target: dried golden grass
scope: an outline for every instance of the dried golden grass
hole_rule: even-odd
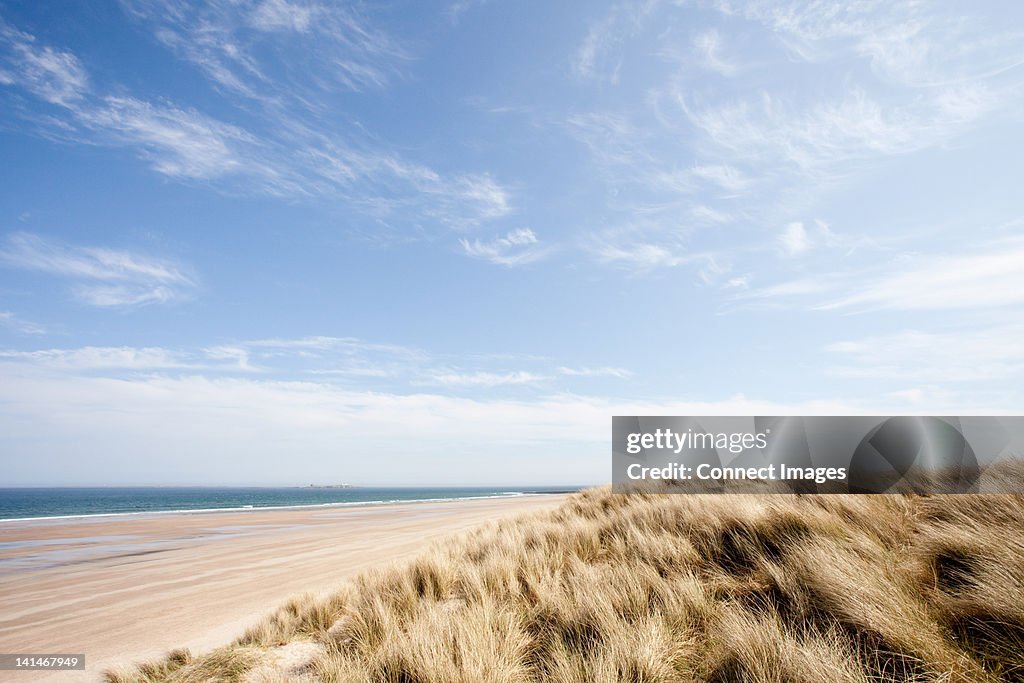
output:
[[[312,640],[324,646],[302,670],[303,679],[328,682],[413,683],[656,681],[863,683],[869,681],[1024,681],[1024,496],[614,495],[606,488],[580,492],[555,510],[494,523],[440,545],[406,563],[363,573],[330,599],[294,599],[229,647],[195,659],[180,652],[161,662],[107,675],[110,683],[237,681],[260,660],[258,652],[296,640]]]

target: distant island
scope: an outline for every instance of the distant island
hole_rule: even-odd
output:
[[[318,489],[350,489],[357,488],[356,486],[348,484],[336,484],[324,485],[310,484],[305,488]]]

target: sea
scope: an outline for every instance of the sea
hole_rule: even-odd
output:
[[[511,496],[561,493],[575,491],[578,487],[362,487],[342,488],[292,487],[71,487],[65,488],[0,488],[0,521],[41,518],[69,518],[100,515],[117,515],[307,507],[318,506],[360,506],[396,502],[497,498]]]

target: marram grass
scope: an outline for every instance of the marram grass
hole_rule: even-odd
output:
[[[360,575],[328,599],[294,599],[229,646],[200,657],[178,650],[162,661],[107,673],[110,683],[238,681],[281,683],[288,681],[424,683],[662,681],[809,683],[858,683],[868,681],[1024,681],[1024,496],[614,495],[606,488],[580,492],[555,510],[496,522],[441,544],[408,562]]]

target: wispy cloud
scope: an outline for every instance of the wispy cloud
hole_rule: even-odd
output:
[[[844,309],[855,310],[935,310],[980,309],[1021,305],[1024,300],[1024,240],[1011,240],[988,245],[985,249],[957,255],[942,254],[906,256],[888,264],[887,270],[870,278],[863,285],[860,280],[850,283],[844,290],[854,292],[817,304],[817,308],[824,310]]]
[[[1024,302],[1024,241],[1015,238],[985,243],[962,253],[911,253],[893,257],[891,251],[874,250],[871,262],[862,262],[854,269],[832,270],[804,277],[747,288],[735,294],[735,301],[748,305],[859,313],[883,310],[908,311],[981,311],[1013,308]],[[794,238],[801,248],[824,245],[850,250],[858,248],[864,242],[835,235],[825,226],[815,236],[806,231]]]
[[[87,142],[133,149],[160,174],[180,180],[203,181],[229,193],[261,194],[292,198],[324,197],[340,200],[374,220],[374,226],[409,223],[412,215],[422,230],[424,217],[442,227],[465,229],[502,218],[513,211],[511,192],[489,172],[440,173],[427,165],[403,157],[359,126],[339,128],[322,120],[329,107],[317,103],[329,95],[308,95],[293,103],[280,100],[260,103],[254,123],[246,128],[165,100],[149,101],[127,94],[108,95],[91,88],[84,68],[73,54],[40,44],[34,37],[0,25],[0,43],[10,67],[2,81],[19,86],[58,107],[58,112],[36,117],[32,123],[69,142]],[[333,39],[362,55],[392,54],[396,49],[347,10],[331,6],[278,2],[242,3],[212,1],[200,7],[161,2],[127,7],[144,21],[188,24],[188,55],[206,45],[203,58],[221,84],[235,79],[244,90],[246,74],[261,92],[274,92],[269,71],[251,59],[235,44],[232,32],[244,24],[250,32],[293,33],[332,31]],[[385,76],[349,57],[318,70],[305,65],[300,72],[334,74],[354,87],[384,80]],[[167,28],[157,33],[166,41],[185,41],[184,34]],[[278,84],[285,92],[292,92],[286,84]],[[376,238],[388,237],[382,229]],[[206,13],[216,15],[208,23]]]
[[[38,44],[35,38],[8,25],[0,18],[0,72],[3,76],[2,80],[10,83],[19,82],[40,98],[52,104],[65,106],[81,99],[89,88],[88,74],[76,56],[69,52]]]
[[[340,351],[347,354],[371,351],[411,357],[422,357],[422,352],[414,348],[400,345],[372,342],[352,337],[341,337],[321,335],[293,338],[276,338],[260,339],[244,342],[246,346],[270,349],[287,349],[325,351]]]
[[[195,348],[134,347],[128,346],[65,348],[45,348],[33,350],[0,349],[0,362],[17,363],[49,371],[85,372],[104,371],[111,377],[127,377],[149,373],[201,373],[211,377],[259,377],[287,379],[316,377],[320,382],[392,392],[419,392],[430,386],[435,391],[458,395],[479,396],[494,393],[505,395],[536,394],[537,390],[569,391],[584,379],[589,387],[603,381],[628,379],[634,374],[625,368],[613,366],[568,366],[547,358],[518,354],[456,354],[430,353],[415,347],[348,337],[311,336],[307,337],[228,341]]]
[[[730,215],[705,205],[696,205],[690,209],[690,214],[697,224],[705,224],[709,225],[729,223],[733,219]]]
[[[144,373],[121,377],[102,372],[40,371],[22,361],[0,364],[0,403],[12,407],[0,413],[0,447],[8,457],[31,461],[32,449],[44,449],[54,457],[74,457],[83,467],[63,483],[83,483],[83,471],[101,472],[104,479],[93,483],[181,482],[184,476],[197,483],[216,481],[243,484],[295,483],[296,471],[306,480],[332,480],[342,466],[349,481],[370,485],[382,483],[379,464],[385,457],[394,473],[390,483],[486,484],[498,481],[529,483],[597,483],[607,479],[606,459],[593,455],[605,441],[609,414],[857,414],[878,408],[831,400],[783,404],[737,396],[718,401],[682,400],[632,400],[559,393],[545,394],[528,401],[502,397],[471,398],[419,391],[408,393],[354,389],[326,382],[288,381],[258,377],[220,377],[197,373]],[[466,467],[465,452],[487,454],[487,468]],[[247,474],[239,475],[239,458],[248,463]],[[142,443],[152,457],[136,458]]]
[[[242,176],[257,180],[265,187],[280,187],[281,180],[260,157],[260,143],[248,132],[190,109],[184,109],[165,102],[156,103],[143,101],[127,95],[99,95],[91,88],[86,70],[74,54],[41,44],[33,37],[0,24],[0,47],[6,47],[12,71],[8,83],[20,86],[66,113],[56,134],[75,140],[89,139],[102,144],[134,147],[159,173],[176,178],[205,180],[235,176]],[[52,116],[42,118],[43,126],[54,120]]]
[[[750,182],[741,171],[727,164],[713,164],[709,165],[696,165],[690,171],[690,175],[716,185],[730,192],[737,192],[746,188]]]
[[[392,37],[374,27],[352,6],[342,6],[335,3],[293,2],[286,0],[212,0],[183,4],[165,0],[150,2],[122,0],[121,4],[129,14],[152,29],[157,40],[197,67],[216,84],[231,91],[257,99],[275,98],[306,99],[316,93],[338,86],[352,90],[384,87],[409,56]],[[291,54],[304,61],[305,69],[288,71],[264,60],[268,48],[279,48],[284,45],[288,50],[275,50],[279,54]]]
[[[71,281],[73,294],[84,303],[102,307],[125,307],[180,300],[191,295],[197,287],[196,278],[180,265],[127,251],[100,247],[75,246],[29,233],[14,233],[6,238],[0,251],[0,262],[11,267],[42,272]]]
[[[589,247],[599,262],[624,268],[633,272],[646,272],[661,268],[671,268],[686,264],[695,264],[699,266],[698,275],[709,276],[714,272],[720,274],[723,270],[711,253],[688,250],[683,245],[662,245],[646,242],[630,240],[628,233]]]
[[[673,253],[663,246],[651,244],[636,244],[629,246],[614,246],[610,245],[602,247],[598,250],[599,260],[608,263],[619,263],[642,270],[647,270],[662,267],[673,267],[690,261],[686,256]]]
[[[1024,33],[1000,23],[1001,12],[973,12],[971,17],[939,11],[930,3],[908,2],[883,3],[871,1],[840,3],[809,3],[792,0],[737,3],[723,0],[714,4],[726,16],[738,16],[764,25],[778,37],[794,56],[812,62],[823,61],[845,53],[852,53],[865,60],[879,76],[894,82],[918,87],[974,80],[1000,73],[1024,62],[1024,52],[1020,39]]]
[[[650,134],[634,123],[629,117],[620,113],[595,111],[572,114],[566,118],[565,125],[566,131],[574,138],[586,145],[602,172],[619,178],[617,171],[624,169],[634,169],[656,160],[648,146]],[[638,178],[637,182],[644,182],[646,178]]]
[[[130,347],[84,347],[75,349],[48,349],[32,351],[18,351],[0,350],[0,360],[19,361],[44,367],[75,371],[112,370],[150,370],[195,368],[200,366],[191,362],[185,355],[157,347],[138,348]]]
[[[447,12],[448,17],[452,24],[456,24],[461,20],[462,16],[475,7],[487,4],[491,0],[455,0],[448,5]]]
[[[514,385],[533,384],[545,380],[546,376],[524,371],[519,371],[504,373],[480,372],[453,372],[436,372],[429,377],[430,381],[443,385],[458,386],[493,387],[508,385]]]
[[[235,366],[239,370],[247,371],[256,369],[250,362],[250,354],[248,349],[242,346],[232,345],[217,345],[203,349],[203,353],[212,360],[222,360],[231,361]]]
[[[765,92],[756,100],[742,100],[709,106],[691,105],[680,92],[677,101],[690,123],[719,148],[734,156],[771,164],[789,164],[805,172],[817,171],[846,162],[914,152],[945,142],[966,124],[975,121],[989,106],[989,97],[980,85],[969,89],[945,90],[931,97],[920,97],[906,104],[886,105],[863,90],[854,89],[840,98],[816,103],[809,108],[798,106]],[[971,106],[963,106],[964,97],[970,98]]]
[[[802,222],[793,222],[788,224],[782,232],[779,237],[780,244],[783,251],[786,255],[795,256],[803,253],[810,249],[811,245],[810,239],[806,230]]]
[[[616,41],[614,17],[610,16],[590,26],[572,61],[572,70],[579,78],[591,78],[596,76],[598,72],[598,62],[608,48],[609,43]],[[619,65],[615,64],[602,75],[612,82],[617,81]]]
[[[622,379],[627,379],[632,377],[633,373],[623,368],[611,367],[598,367],[594,368],[586,367],[580,367],[576,368],[563,366],[558,368],[558,372],[563,375],[578,377],[610,377]]]
[[[694,39],[693,46],[700,65],[706,69],[724,76],[734,76],[738,70],[737,66],[724,58],[722,54],[722,38],[718,31],[714,29],[699,32]]]
[[[419,348],[398,344],[375,342],[357,338],[318,335],[294,338],[275,338],[233,342],[218,348],[226,348],[240,356],[244,355],[244,364],[270,370],[277,366],[297,361],[301,363],[299,367],[310,374],[339,377],[374,378],[403,381],[419,375],[432,364],[431,356]]]
[[[32,335],[41,335],[46,333],[46,328],[43,326],[28,320],[22,318],[9,311],[0,311],[0,326],[19,334]]]
[[[776,282],[771,284],[753,285],[750,274],[739,279],[738,285],[730,286],[732,279],[726,283],[726,288],[733,297],[733,305],[737,310],[762,309],[811,308],[815,302],[841,289],[844,279],[834,275],[824,275],[804,277]]]
[[[549,252],[546,248],[542,247],[534,232],[528,228],[521,228],[489,241],[461,239],[460,243],[464,252],[470,256],[484,259],[496,264],[507,266],[516,266],[523,265],[537,261],[545,257]]]
[[[311,336],[291,339],[265,339],[237,342],[224,346],[233,354],[244,357],[246,364],[255,364],[265,371],[273,371],[274,367],[296,370],[295,361],[300,362],[304,371],[317,376],[360,380],[380,380],[393,387],[441,386],[455,390],[469,390],[532,385],[547,379],[553,373],[548,369],[527,369],[508,367],[509,364],[536,363],[535,359],[525,358],[514,354],[507,357],[476,357],[471,354],[463,354],[457,357],[429,353],[421,349],[404,345],[370,341],[351,337]]]
[[[79,119],[90,127],[111,135],[124,144],[136,146],[153,165],[154,170],[172,177],[200,179],[212,179],[234,174],[269,174],[267,170],[253,165],[254,159],[239,147],[255,145],[253,137],[240,128],[217,121],[192,110],[183,110],[170,105],[156,105],[128,97],[106,97],[101,106],[78,110]]]
[[[296,134],[294,143],[300,148],[295,158],[287,161],[295,171],[301,185],[314,193],[329,196],[341,196],[358,208],[386,220],[398,216],[432,217],[448,227],[464,229],[502,218],[513,211],[511,192],[488,173],[442,174],[427,166],[407,160],[387,150],[351,144],[303,127]]]
[[[572,71],[576,77],[583,79],[592,79],[616,84],[619,80],[622,67],[623,58],[614,51],[634,35],[641,27],[643,21],[659,4],[659,0],[643,0],[639,2],[614,2],[606,15],[591,22],[584,37],[574,52],[571,62]]]
[[[282,30],[303,33],[309,32],[315,21],[324,9],[317,5],[292,3],[287,0],[265,0],[256,6],[249,17],[251,25],[261,30],[268,31]]]
[[[829,344],[825,350],[839,362],[830,369],[831,374],[846,378],[880,380],[901,380],[942,385],[966,382],[1017,381],[1024,372],[1024,360],[1020,352],[1020,341],[1024,336],[1024,324],[1014,321],[1002,323],[977,321],[973,327],[963,327],[932,332],[911,329],[889,334],[875,335]]]
[[[794,256],[830,246],[838,259],[858,245],[857,239],[831,236],[803,216],[811,210],[832,223],[838,219],[820,211],[845,189],[878,177],[878,172],[930,152],[964,147],[990,121],[1011,112],[1024,86],[1019,65],[1024,63],[1023,32],[999,20],[995,12],[956,13],[918,3],[804,3],[783,1],[773,2],[680,4],[668,2],[615,3],[596,19],[571,61],[576,76],[604,80],[614,73],[629,92],[645,92],[644,99],[598,97],[599,106],[567,116],[564,130],[588,147],[593,174],[606,182],[604,224],[644,223],[625,240],[608,240],[610,247],[590,249],[598,261],[642,272],[688,264],[700,269],[706,262],[683,257],[687,253],[728,252],[739,266],[756,276],[772,272],[777,263],[757,262],[755,255],[774,250]],[[718,224],[734,227],[732,243],[696,228]],[[895,226],[870,226],[875,236],[894,237]],[[728,48],[742,35],[743,55]],[[813,87],[793,87],[797,81],[817,84]],[[601,241],[597,230],[590,241]]]

